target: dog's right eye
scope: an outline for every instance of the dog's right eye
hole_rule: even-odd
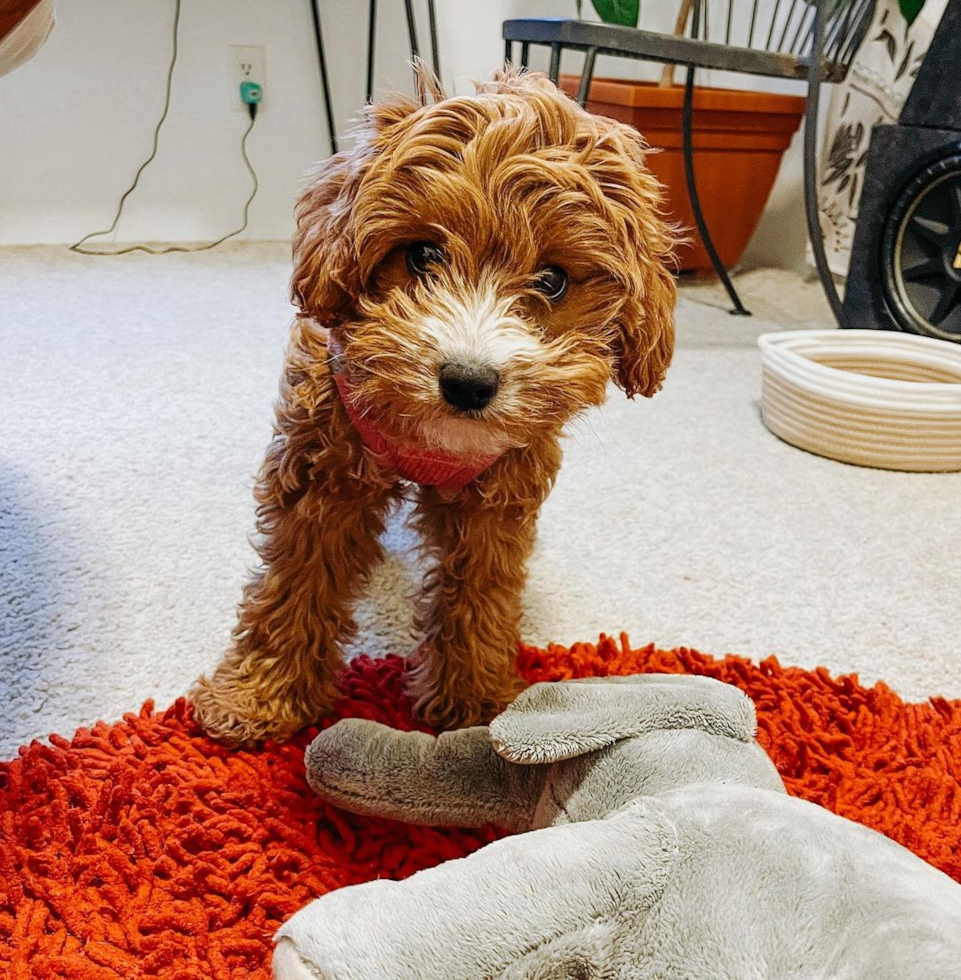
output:
[[[440,247],[431,242],[421,241],[409,245],[406,252],[407,266],[411,274],[420,277],[428,276],[436,267],[445,261],[445,253]]]

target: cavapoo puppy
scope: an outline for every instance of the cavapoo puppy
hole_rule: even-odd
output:
[[[433,726],[456,727],[486,722],[520,691],[515,665],[522,591],[538,513],[561,465],[561,429],[577,414],[604,401],[611,377],[629,396],[655,394],[672,355],[675,284],[669,266],[675,237],[660,215],[660,187],[644,166],[645,145],[634,129],[588,114],[541,75],[506,70],[466,97],[444,98],[431,78],[421,75],[423,98],[370,106],[355,146],[320,165],[297,205],[292,295],[302,314],[293,326],[270,445],[257,484],[260,567],[245,587],[231,648],[211,676],[199,679],[191,695],[198,718],[210,735],[235,742],[285,738],[323,716],[334,701],[341,645],[354,629],[351,608],[383,550],[379,541],[390,506],[405,496],[415,498],[415,521],[432,558],[417,618],[421,644],[411,663],[410,686],[419,718]]]

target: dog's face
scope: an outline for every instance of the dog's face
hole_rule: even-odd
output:
[[[421,105],[410,102],[372,107],[359,146],[324,163],[298,204],[293,294],[303,312],[323,326],[337,328],[357,398],[379,425],[402,440],[455,453],[489,453],[529,442],[533,432],[558,429],[585,407],[602,403],[611,376],[630,396],[656,392],[672,353],[675,284],[668,268],[673,238],[659,214],[660,188],[644,166],[642,141],[629,127],[588,115],[540,75],[499,74],[475,95]]]

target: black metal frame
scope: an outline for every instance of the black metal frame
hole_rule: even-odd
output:
[[[318,57],[318,65],[329,139],[333,153],[338,152],[338,144],[331,100],[329,79],[324,44],[322,22],[319,6],[320,0],[310,0],[312,19]],[[369,0],[366,90],[366,98],[369,103],[373,96],[377,11],[377,0]],[[440,78],[440,59],[435,0],[426,0],[428,15],[432,68],[435,74]],[[409,42],[412,62],[419,60],[420,54],[413,0],[404,0]]]
[[[329,78],[323,38],[322,23],[318,6],[319,0],[311,0],[311,11],[318,56],[318,64],[322,96],[324,104],[328,132],[332,153],[336,153],[338,149],[330,92]]]
[[[750,312],[743,304],[722,262],[711,237],[707,223],[702,210],[695,176],[693,144],[693,96],[696,70],[694,64],[688,64],[687,69],[682,116],[682,143],[685,174],[685,182],[699,234],[715,271],[722,283],[733,307],[730,312],[735,315],[750,316]],[[694,0],[692,15],[692,36],[695,41],[699,38],[702,11],[701,0]]]
[[[682,128],[686,186],[700,236],[713,266],[731,300],[734,314],[748,315],[719,258],[703,216],[697,191],[692,143],[694,78],[696,67],[701,67],[808,81],[804,154],[805,164],[805,210],[815,263],[838,323],[843,325],[843,311],[827,264],[819,221],[816,187],[817,114],[821,82],[843,80],[870,21],[874,0],[816,0],[810,13],[802,9],[791,43],[783,50],[798,0],[792,0],[775,50],[771,50],[781,0],[776,0],[768,35],[761,49],[730,44],[733,0],[729,0],[724,43],[700,38],[702,28],[707,38],[707,0],[693,0],[691,37],[655,33],[633,28],[560,19],[517,19],[504,22],[505,61],[512,64],[514,43],[521,43],[520,65],[527,68],[531,43],[551,47],[549,75],[555,83],[559,80],[561,55],[564,48],[582,51],[585,59],[576,97],[579,103],[586,106],[598,54],[682,65],[687,68]],[[753,44],[758,4],[755,0],[747,44]]]
[[[572,20],[543,18],[523,18],[504,21],[505,61],[512,62],[513,43],[520,43],[522,47],[521,65],[525,63],[526,50],[532,44],[550,47],[552,51],[552,68],[562,49],[580,50],[594,58],[598,54],[682,65],[692,64],[696,66],[744,73],[804,80],[807,74],[806,60],[782,52],[762,50],[687,37],[657,33],[634,28]],[[834,77],[835,71],[832,67],[827,74],[827,80],[843,80],[843,72]]]
[[[827,259],[820,221],[817,187],[817,162],[818,120],[821,84],[825,80],[822,59],[812,57],[809,64],[803,154],[805,212],[809,241],[820,281],[838,326],[842,328],[846,326],[846,314]],[[823,1],[819,0],[815,11],[813,51],[822,51],[824,34]]]

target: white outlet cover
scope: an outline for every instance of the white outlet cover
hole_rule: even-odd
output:
[[[261,84],[264,94],[263,102],[259,106],[258,111],[263,111],[267,102],[266,52],[264,45],[229,45],[227,49],[227,61],[230,107],[233,111],[246,112],[246,107],[239,95],[240,84],[244,81],[251,81]]]

